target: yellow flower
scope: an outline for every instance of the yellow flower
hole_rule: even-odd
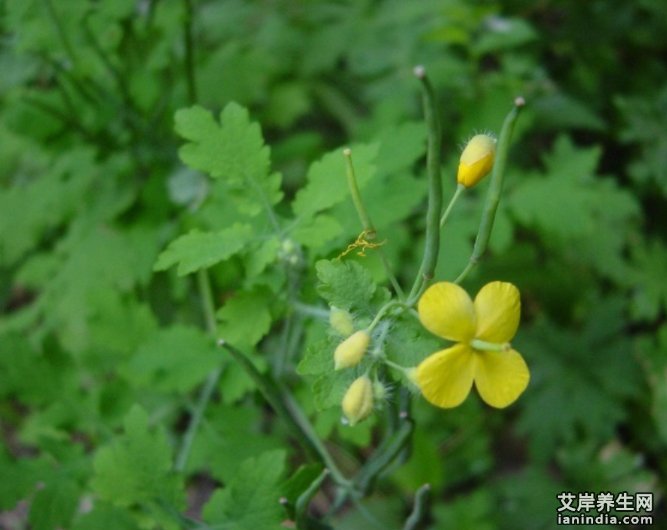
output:
[[[458,168],[457,178],[457,182],[468,188],[473,186],[489,173],[493,166],[496,146],[496,140],[491,136],[484,134],[479,134],[471,138],[462,152]]]
[[[419,316],[424,327],[434,334],[457,343],[428,357],[417,366],[416,380],[424,396],[430,403],[443,408],[456,407],[464,401],[474,383],[482,399],[488,404],[497,408],[503,408],[514,402],[527,387],[530,376],[526,363],[518,352],[512,349],[509,343],[516,333],[520,317],[520,298],[517,288],[513,284],[495,281],[487,284],[479,292],[473,302],[465,290],[453,283],[445,282],[436,283],[425,291],[418,303]]]
[[[351,367],[357,365],[363,357],[367,349],[370,342],[370,335],[366,330],[361,330],[354,333],[338,345],[334,352],[334,364],[335,370]]]
[[[374,404],[373,389],[373,384],[368,376],[365,375],[358,378],[351,384],[343,398],[342,403],[342,410],[350,425],[353,426],[367,417],[372,413]]]

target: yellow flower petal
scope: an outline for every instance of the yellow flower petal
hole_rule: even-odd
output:
[[[474,306],[477,317],[477,325],[476,338],[487,342],[500,343],[509,342],[515,335],[519,324],[521,303],[518,289],[511,283],[495,281],[487,284],[480,290],[475,299]]]
[[[488,404],[497,408],[504,408],[514,402],[523,392],[527,387],[530,377],[529,370],[522,356],[516,350],[510,350],[506,352],[475,352],[477,362],[474,377],[475,385],[482,399]]]
[[[446,339],[459,342],[468,342],[474,338],[476,329],[476,321],[474,305],[468,294],[458,285],[448,282],[439,282],[428,288],[421,297],[418,304],[418,312],[423,326],[434,334]]]
[[[425,359],[417,368],[416,379],[422,393],[426,400],[439,407],[450,408],[460,405],[468,395],[472,386],[475,366],[475,352],[466,345],[457,344],[452,347],[435,353]]]

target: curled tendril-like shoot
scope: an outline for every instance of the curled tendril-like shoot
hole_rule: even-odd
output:
[[[366,250],[370,250],[379,248],[387,243],[386,239],[380,242],[375,242],[371,241],[376,237],[376,232],[373,230],[364,229],[359,235],[356,240],[347,247],[336,259],[340,260],[348,254],[356,249],[360,249],[356,254],[361,257],[366,257]]]

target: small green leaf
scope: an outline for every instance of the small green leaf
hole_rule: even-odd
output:
[[[310,166],[307,178],[308,182],[297,194],[292,205],[295,215],[300,218],[311,218],[317,213],[327,209],[339,203],[349,196],[349,191],[347,187],[345,159],[341,148],[327,154]],[[352,153],[358,184],[361,189],[371,179],[375,172],[374,162],[379,148],[379,144],[352,146]]]
[[[174,326],[157,331],[144,342],[121,370],[128,381],[139,387],[149,387],[160,391],[185,393],[191,390],[205,379],[207,375],[222,362],[222,353],[200,329],[181,325]]]
[[[214,178],[222,177],[231,182],[242,184],[247,175],[266,176],[269,166],[269,148],[265,146],[259,125],[250,122],[247,110],[235,103],[229,103],[222,112],[219,125],[210,112],[201,107],[197,106],[177,111],[175,115],[175,131],[190,142],[184,145],[180,150],[181,159],[189,166],[207,173]]]
[[[370,303],[376,290],[376,286],[369,272],[357,262],[336,260],[321,260],[316,263],[317,276],[320,282],[317,287],[318,293],[332,305],[344,310],[353,310],[368,309]]]
[[[334,346],[333,341],[328,339],[323,339],[309,345],[303,358],[297,366],[297,372],[301,375],[317,375],[334,371],[334,357],[333,359]]]
[[[124,433],[109,444],[98,451],[94,459],[94,469],[93,488],[102,499],[119,506],[130,506],[162,501],[179,507],[183,504],[183,488],[180,478],[172,473],[172,451],[163,432],[151,432],[148,425],[148,416],[142,408],[135,405],[126,416],[124,422]]]
[[[72,530],[98,530],[102,529],[125,530],[139,530],[139,528],[128,511],[115,507],[103,502],[96,501],[92,511],[85,514],[73,525]]]
[[[178,265],[177,271],[179,276],[183,276],[204,268],[210,267],[228,258],[242,250],[252,237],[252,228],[246,224],[236,223],[230,227],[214,233],[193,230],[173,241],[158,257],[154,270],[159,271],[166,270],[174,265]]]
[[[243,349],[256,345],[269,330],[272,321],[269,306],[272,296],[266,291],[257,290],[249,292],[240,292],[225,302],[224,306],[217,312],[217,316],[220,321],[219,330],[220,336],[230,343]]]
[[[319,214],[309,220],[298,224],[292,233],[295,240],[312,249],[318,249],[342,233],[342,228],[339,222],[333,216],[326,214]]]
[[[354,380],[361,375],[361,364],[353,369],[349,369],[323,374],[316,378],[312,385],[312,390],[314,395],[316,408],[320,410],[336,406],[340,406],[345,393]]]
[[[259,125],[250,121],[248,111],[234,102],[227,104],[221,114],[219,125],[210,112],[198,106],[180,110],[175,115],[175,131],[189,141],[179,151],[181,159],[189,166],[202,171],[214,178],[223,178],[235,193],[237,200],[244,204],[244,212],[255,214],[263,207],[277,203],[283,197],[280,189],[281,177],[277,174],[269,175],[270,165],[270,150],[265,145]]]
[[[390,360],[402,366],[409,367],[413,367],[417,365],[429,355],[443,348],[443,342],[427,332],[415,318],[408,316],[399,320],[392,326],[391,331],[387,336],[385,344],[385,353]]]
[[[285,453],[282,449],[261,453],[258,457],[249,459],[242,462],[236,474],[225,488],[216,491],[204,508],[203,513],[207,524],[218,525],[226,530],[248,530],[252,529],[273,530],[281,530],[285,512],[279,502],[281,495],[280,481],[285,467]]]
[[[30,509],[29,521],[32,529],[37,530],[51,530],[57,528],[68,528],[78,506],[80,492],[75,481],[67,478],[60,478],[46,484],[46,486],[38,491],[33,498]]]

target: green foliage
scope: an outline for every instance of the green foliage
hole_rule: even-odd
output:
[[[279,501],[281,494],[280,485],[285,466],[285,451],[272,451],[263,453],[254,458],[247,459],[240,464],[237,473],[224,488],[215,492],[204,508],[203,514],[208,523],[226,528],[242,530],[252,528],[279,529],[284,518],[284,510]]]
[[[179,277],[213,266],[239,252],[249,242],[252,235],[252,228],[248,225],[237,223],[230,227],[215,233],[204,233],[197,231],[193,231],[173,241],[169,246],[158,258],[154,268],[158,271],[165,270],[177,264]]]
[[[205,172],[215,178],[222,178],[228,183],[230,191],[237,201],[242,202],[244,211],[255,214],[260,212],[268,204],[274,204],[281,199],[280,175],[269,175],[269,149],[264,144],[259,125],[250,122],[247,110],[234,103],[229,103],[220,115],[220,126],[208,111],[198,106],[178,111],[175,116],[175,129],[188,142],[179,151],[181,159],[192,168]]]
[[[345,261],[322,261],[317,262],[316,267],[319,283],[317,288],[319,294],[333,306],[346,310],[358,311],[369,309],[369,305],[376,291],[376,285],[368,271],[357,262]]]
[[[157,331],[139,346],[135,354],[120,371],[126,379],[138,388],[148,388],[167,393],[171,392],[184,393],[192,390],[205,379],[207,374],[222,362],[221,354],[198,328],[176,325],[169,328]]]
[[[543,459],[552,454],[559,443],[574,441],[582,432],[587,439],[604,440],[613,434],[615,426],[625,419],[628,413],[622,402],[639,394],[639,379],[638,366],[629,354],[631,344],[618,332],[622,329],[621,304],[619,300],[605,305],[596,300],[588,309],[586,322],[577,333],[554,329],[551,325],[545,323],[534,327],[533,335],[520,346],[530,360],[538,351],[542,358],[540,366],[534,373],[534,383],[531,388],[532,402],[525,410],[519,424],[521,432],[534,431],[539,424],[539,433],[535,432],[531,438],[531,450],[536,458]],[[571,407],[563,409],[558,405],[565,402],[570,403]],[[544,413],[553,410],[553,415]]]
[[[163,432],[151,432],[148,423],[149,419],[147,413],[136,405],[130,411],[124,419],[124,435],[98,450],[94,460],[95,474],[93,480],[93,486],[100,498],[118,506],[130,506],[157,507],[164,504],[179,507],[183,501],[182,485],[180,479],[171,471],[172,463],[172,451]]]

